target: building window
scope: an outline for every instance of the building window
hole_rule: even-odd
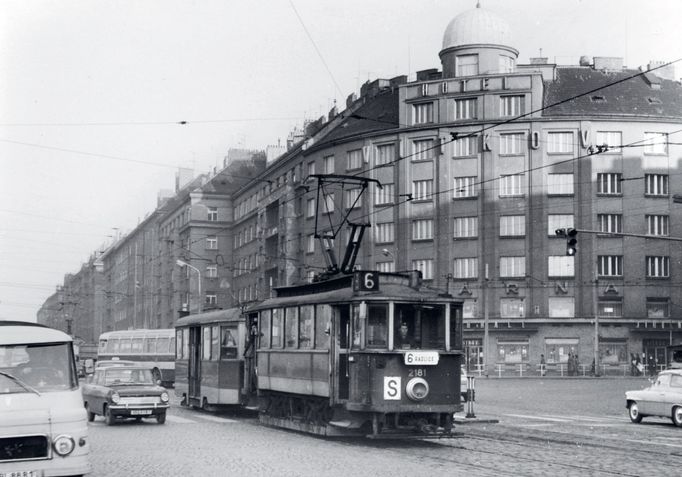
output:
[[[469,217],[458,217],[454,218],[454,238],[474,238],[478,236],[478,217],[474,216]]]
[[[216,207],[208,207],[207,210],[207,220],[210,221],[218,221],[218,208]]]
[[[205,296],[205,304],[208,305],[217,305],[217,296],[215,293],[211,292],[207,292]]]
[[[515,69],[515,58],[507,55],[499,55],[499,67],[498,69],[500,73],[513,73]]]
[[[649,132],[645,132],[644,151],[645,154],[652,154],[663,155],[667,154],[668,133]]]
[[[327,156],[323,158],[323,165],[324,173],[327,174],[334,174],[335,170],[335,160],[333,155],[331,156]]]
[[[569,354],[573,354],[577,353],[579,343],[579,339],[575,338],[545,338],[545,348],[546,364],[558,364],[567,363],[569,358]]]
[[[501,318],[514,318],[525,317],[525,298],[500,298],[500,314]]]
[[[550,318],[572,318],[575,316],[575,312],[574,297],[549,297],[548,301],[549,315]]]
[[[419,181],[413,181],[412,186],[412,196],[413,200],[418,201],[431,201],[433,194],[433,180],[421,180]]]
[[[218,274],[217,265],[207,265],[206,268],[206,277],[209,278],[217,278]]]
[[[460,258],[454,259],[453,276],[458,279],[474,279],[478,277],[478,258],[472,257],[467,258]]]
[[[548,214],[548,235],[556,238],[556,230],[562,228],[574,228],[574,216],[571,214]]]
[[[573,133],[569,132],[549,132],[547,138],[548,142],[547,147],[547,152],[551,154],[556,153],[564,154],[573,152]]]
[[[472,176],[468,177],[454,177],[453,199],[477,197],[476,176]]]
[[[548,277],[572,277],[575,275],[574,266],[574,256],[548,256]]]
[[[420,260],[412,260],[412,269],[422,271],[422,278],[425,280],[433,280],[433,259],[422,259]]]
[[[395,188],[394,184],[383,184],[383,189],[375,188],[375,205],[381,205],[392,204],[394,201],[395,192]]]
[[[361,189],[353,188],[355,189],[347,189],[345,192],[345,207],[348,209],[362,207]]]
[[[433,122],[433,102],[427,103],[413,104],[413,124],[424,124]]]
[[[598,303],[598,315],[601,317],[622,317],[622,300],[616,300],[612,299],[608,300],[600,299]]]
[[[355,149],[357,150],[347,151],[347,170],[351,170],[358,169],[362,167],[362,149]]]
[[[668,298],[647,298],[646,305],[648,318],[670,318],[670,304]]]
[[[669,236],[669,217],[666,215],[646,215],[645,217],[647,225],[647,234],[654,236]]]
[[[478,105],[477,98],[468,98],[464,99],[455,99],[455,120],[459,120],[476,119],[477,117]]]
[[[547,195],[574,195],[574,177],[572,173],[568,174],[547,174]]]
[[[598,256],[598,275],[603,276],[620,277],[623,273],[623,256],[617,255],[607,255],[603,256]]]
[[[500,278],[521,277],[525,277],[525,256],[515,256],[513,257],[500,257]]]
[[[460,55],[456,56],[456,68],[457,76],[472,76],[478,74],[478,55],[475,54],[471,55]]]
[[[412,222],[412,240],[429,240],[433,239],[433,219],[423,219],[421,220],[416,220]]]
[[[524,151],[522,147],[524,138],[524,133],[507,133],[505,134],[500,134],[499,138],[500,146],[499,155],[505,155],[520,154]]]
[[[504,175],[500,177],[500,188],[499,195],[500,197],[517,196],[523,196],[524,178],[524,174],[516,174],[512,175]]]
[[[315,173],[315,163],[314,161],[307,163],[307,172],[308,176],[314,175]]]
[[[651,278],[669,278],[670,274],[670,258],[666,256],[646,256],[646,277]]]
[[[597,218],[598,222],[598,228],[599,232],[610,233],[622,233],[622,214],[598,214]]]
[[[597,136],[596,145],[601,146],[606,145],[608,149],[606,152],[609,153],[621,153],[622,137],[622,132],[618,131],[598,131]]]
[[[395,161],[395,144],[387,144],[378,146],[377,145],[376,152],[376,166],[382,165],[391,164]]]
[[[662,174],[645,174],[645,195],[658,196],[666,196],[669,194],[668,183],[668,175]]]
[[[525,215],[515,215],[513,216],[500,216],[499,224],[500,228],[500,237],[514,237],[525,236]]]
[[[324,209],[323,213],[331,213],[333,212],[335,208],[334,201],[335,200],[334,193],[330,193],[328,194],[324,194]]]
[[[207,236],[206,241],[206,249],[210,249],[213,250],[218,248],[218,241],[217,236]]]
[[[475,318],[478,316],[477,299],[464,299],[462,316],[466,319],[467,318]]]
[[[395,272],[395,263],[392,261],[385,261],[383,262],[377,262],[376,265],[377,269],[379,272],[390,273]]]
[[[513,96],[501,96],[499,99],[500,108],[499,111],[501,117],[517,116],[524,113],[524,96],[515,95]]]
[[[467,136],[465,137],[459,138],[455,141],[454,146],[454,157],[464,157],[473,156],[478,154],[478,136]]]
[[[315,199],[312,198],[307,200],[306,205],[306,217],[310,218],[315,216],[315,212],[316,204]]]
[[[375,231],[375,243],[390,243],[394,241],[394,225],[391,221],[391,223],[379,223],[374,227]]]
[[[417,140],[413,141],[413,150],[412,161],[432,160],[433,156],[433,139],[428,139],[426,140]]]
[[[315,251],[315,238],[314,234],[308,234],[306,238],[306,253],[314,253]]]
[[[622,173],[598,173],[597,176],[598,190],[598,194],[611,195],[622,195]]]

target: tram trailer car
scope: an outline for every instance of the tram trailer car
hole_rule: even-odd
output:
[[[463,360],[462,337],[462,302],[422,283],[420,272],[391,273],[362,271],[316,283],[276,289],[277,297],[269,299],[250,309],[247,318],[250,323],[258,322],[257,383],[261,423],[323,435],[365,435],[369,437],[439,437],[451,435],[454,413],[463,410],[460,393],[460,373]]]

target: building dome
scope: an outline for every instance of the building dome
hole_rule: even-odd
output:
[[[443,50],[455,47],[460,47],[466,45],[483,44],[511,46],[511,31],[508,23],[498,15],[477,5],[476,8],[462,13],[455,17],[448,25],[445,31],[443,39]]]

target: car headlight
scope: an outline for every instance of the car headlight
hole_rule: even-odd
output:
[[[117,392],[113,392],[110,397],[110,400],[115,404],[117,404],[120,400],[120,396]]]
[[[170,401],[169,400],[169,396],[167,392],[164,392],[160,395],[161,401],[166,402]]]
[[[74,450],[75,444],[74,440],[70,436],[66,435],[60,435],[54,439],[53,443],[53,447],[56,453],[61,456],[66,456],[70,454]]]

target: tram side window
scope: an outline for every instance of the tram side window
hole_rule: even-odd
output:
[[[271,333],[270,329],[271,317],[271,313],[269,309],[260,313],[259,324],[260,328],[260,332],[259,347],[262,349],[266,349],[270,347],[270,337]]]
[[[431,349],[445,349],[445,307],[441,305],[429,306],[420,307],[418,314],[420,317],[421,324],[422,348]]]
[[[331,318],[332,310],[329,305],[317,305],[316,309],[315,332],[315,349],[329,349],[331,330]]]
[[[421,337],[419,333],[421,329],[418,322],[416,310],[414,305],[404,304],[395,304],[394,335],[394,349],[405,349],[420,348]]]
[[[362,332],[363,334],[360,304],[354,304],[352,307],[352,348],[357,349],[361,347],[362,343]]]
[[[462,333],[463,311],[462,307],[458,306],[451,306],[450,317],[450,348],[454,350],[457,349],[462,349]]]
[[[202,358],[205,362],[211,359],[211,327],[207,326],[202,329]]]
[[[272,333],[271,342],[272,348],[282,348],[283,342],[283,309],[272,309]]]
[[[183,330],[180,329],[176,330],[176,341],[177,345],[176,352],[176,359],[183,359],[183,353],[182,355],[183,347],[182,349],[183,344],[182,337],[182,331]],[[148,338],[145,342],[145,352],[149,353],[151,348],[148,346],[150,339]]]
[[[225,327],[221,327],[221,344],[220,359],[237,359],[237,343],[236,341],[237,331],[236,327]]]
[[[306,305],[300,307],[299,316],[299,347],[302,349],[309,349],[313,347],[313,343],[312,341],[314,330],[314,305]]]
[[[285,308],[286,315],[285,322],[285,335],[286,347],[294,349],[298,347],[298,308],[296,307]]]
[[[185,328],[184,330],[183,328],[182,345],[183,351],[182,355],[184,359],[188,359],[189,357],[189,328]]]
[[[144,339],[144,353],[155,353],[157,340],[158,339],[149,337]],[[178,337],[181,337],[181,330],[177,332]]]
[[[131,339],[129,338],[125,338],[120,340],[119,351],[119,353],[130,353],[131,351]]]
[[[133,338],[132,341],[131,352],[135,354],[139,354],[142,353],[143,349],[143,338],[141,337],[139,338]]]
[[[211,333],[211,360],[217,361],[220,355],[220,331],[219,326],[213,326]]]
[[[367,329],[366,335],[367,345],[368,348],[385,348],[387,347],[388,314],[387,305],[383,304],[373,304],[368,306]]]

